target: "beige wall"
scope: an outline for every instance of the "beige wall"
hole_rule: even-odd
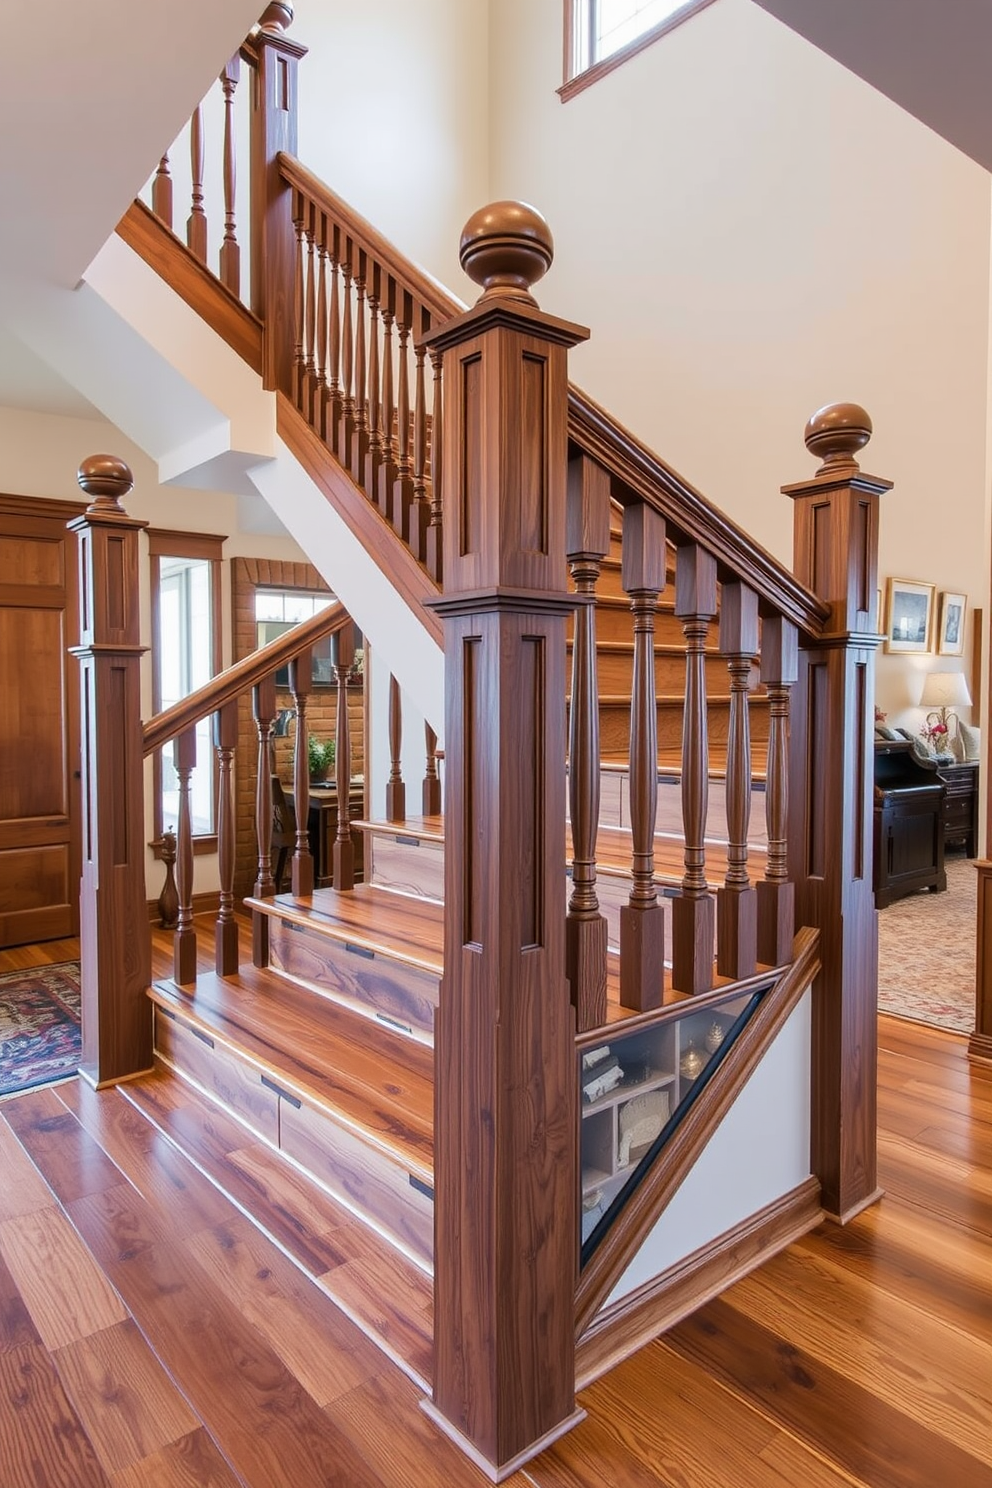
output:
[[[823,402],[852,398],[868,407],[877,430],[864,466],[897,482],[883,509],[881,572],[966,592],[972,602],[984,591],[990,192],[987,173],[747,0],[720,0],[563,106],[554,90],[561,80],[562,0],[500,0],[490,8],[492,195],[523,197],[545,212],[556,236],[557,261],[537,294],[544,308],[590,324],[592,341],[571,356],[572,376],[785,562],[791,558],[791,508],[777,487],[814,469],[801,441],[805,418]],[[878,697],[898,717],[919,697],[919,668],[880,654]]]

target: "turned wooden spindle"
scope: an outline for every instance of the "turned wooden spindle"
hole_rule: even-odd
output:
[[[213,714],[213,737],[218,765],[218,808],[217,817],[219,893],[219,910],[215,928],[215,968],[218,975],[227,976],[237,973],[239,962],[238,929],[234,911],[234,884],[236,844],[233,775],[233,763],[238,740],[238,704],[235,698]]]
[[[390,275],[385,285],[382,308],[383,341],[382,356],[382,419],[383,461],[380,469],[377,502],[384,516],[396,527],[397,502],[394,486],[396,471],[396,450],[394,432],[395,407],[394,386],[394,356],[393,328],[395,322],[396,288],[395,282]]]
[[[748,875],[748,835],[751,805],[751,743],[748,698],[751,667],[758,648],[758,595],[742,583],[723,583],[720,599],[719,644],[727,663],[731,689],[726,784],[728,834],[727,869],[724,885],[717,894],[717,973],[735,980],[753,975],[757,960],[757,899]]]
[[[190,123],[190,153],[192,186],[191,211],[187,223],[187,243],[190,250],[202,263],[206,263],[208,247],[207,220],[203,204],[204,151],[203,112],[201,103],[194,111]]]
[[[173,224],[173,188],[168,151],[161,158],[155,173],[152,188],[152,210],[159,219],[171,231]]]
[[[194,865],[191,795],[191,775],[196,763],[196,730],[193,726],[173,740],[173,756],[178,782],[177,867],[178,914],[174,942],[174,980],[181,985],[190,985],[196,982],[196,935],[193,923],[193,887]]]
[[[417,307],[414,332],[415,362],[413,394],[412,463],[412,504],[410,516],[410,545],[419,560],[425,563],[427,555],[427,540],[430,517],[429,497],[427,487],[427,419],[426,352],[420,340],[430,330],[430,316],[425,307]]]
[[[354,888],[354,846],[351,835],[350,820],[351,748],[347,693],[347,684],[355,659],[354,627],[348,624],[332,636],[332,658],[337,684],[335,775],[338,815],[338,829],[333,850],[333,884],[336,889],[346,891]]]
[[[342,389],[341,424],[336,451],[341,462],[350,469],[351,451],[355,412],[354,386],[353,382],[354,352],[352,294],[352,266],[354,250],[350,238],[345,238],[343,250],[344,256],[341,266],[342,294],[341,344],[342,364]]]
[[[441,811],[441,785],[437,767],[438,754],[437,747],[437,734],[428,723],[425,723],[426,764],[422,793],[422,810],[425,817],[439,815]]]
[[[430,444],[430,514],[427,553],[427,567],[433,578],[440,584],[442,580],[443,566],[443,416],[442,357],[432,345],[429,350],[432,368],[432,414]]]
[[[710,622],[717,612],[716,559],[695,543],[680,547],[677,554],[675,612],[682,620],[687,649],[685,699],[682,730],[682,804],[684,844],[684,870],[680,895],[673,901],[672,986],[681,992],[700,993],[713,987],[714,969],[715,903],[708,889],[705,867],[705,837],[708,803],[709,756],[705,666],[705,648]]]
[[[573,848],[572,887],[566,918],[566,968],[579,1032],[603,1024],[606,1018],[607,922],[600,912],[596,884],[596,854],[600,801],[600,735],[595,610],[596,585],[610,541],[610,483],[608,473],[584,455],[569,462],[566,513],[566,554],[576,591],[569,726],[569,806]]]
[[[342,413],[342,390],[340,376],[341,359],[340,262],[340,230],[335,226],[330,234],[329,251],[331,267],[328,322],[328,410],[325,422],[324,435],[335,454],[338,448],[340,420]]]
[[[225,67],[221,77],[224,105],[223,180],[225,217],[223,238],[219,259],[220,277],[223,284],[236,296],[240,294],[240,246],[237,239],[236,214],[236,155],[234,105],[235,93],[240,77],[241,58],[236,52]]]
[[[404,292],[400,295],[397,316],[397,389],[396,492],[394,512],[394,524],[399,534],[405,541],[410,541],[410,517],[413,498],[413,465],[410,446],[411,418],[409,368],[409,348],[413,313],[412,296]]]
[[[391,674],[389,688],[388,727],[390,756],[390,772],[386,788],[386,798],[385,813],[388,821],[401,823],[406,820],[405,803],[405,786],[402,776],[402,695],[398,681]]]
[[[366,460],[365,489],[375,495],[377,487],[378,471],[383,457],[381,391],[381,364],[380,351],[381,325],[380,321],[381,267],[375,263],[370,279],[368,294],[370,317],[368,389],[369,413],[368,451]]]
[[[159,847],[159,855],[165,867],[165,879],[157,903],[160,927],[174,930],[178,917],[178,893],[175,878],[175,867],[177,856],[177,842],[175,834],[169,827],[163,831]]]
[[[306,371],[305,330],[305,204],[301,193],[294,193],[293,221],[296,243],[294,266],[293,300],[294,304],[293,320],[294,328],[293,363],[293,395],[296,405],[302,409],[304,404]]]
[[[317,385],[316,374],[316,343],[317,321],[316,288],[315,208],[312,203],[306,203],[304,209],[305,261],[306,269],[305,298],[305,338],[302,410],[308,423],[313,423]]]
[[[789,811],[789,723],[791,690],[798,677],[798,637],[795,625],[779,615],[762,621],[761,679],[767,689],[770,716],[766,779],[766,822],[768,842],[765,875],[757,884],[757,956],[762,963],[778,967],[791,959],[795,923],[795,888],[789,876],[787,842]]]
[[[316,320],[316,389],[312,422],[321,438],[326,438],[329,393],[327,374],[328,342],[328,317],[327,222],[325,213],[320,213],[318,217],[317,249],[318,261],[317,309]]]
[[[273,735],[276,707],[274,678],[271,674],[253,687],[253,713],[258,739],[256,792],[256,833],[258,853],[258,871],[254,889],[255,898],[271,897],[275,890],[271,861],[273,808],[271,779],[274,767],[273,748]],[[267,915],[254,910],[252,920],[252,953],[254,966],[265,967],[269,962],[269,920]]]
[[[310,693],[312,688],[313,648],[308,646],[289,662],[289,686],[293,697],[295,717],[294,764],[294,803],[296,822],[296,838],[292,864],[291,888],[295,898],[312,896],[314,885],[314,866],[309,844],[309,757],[307,712]]]
[[[661,1005],[664,985],[664,920],[654,881],[653,843],[657,810],[657,707],[653,643],[658,596],[666,584],[665,520],[653,509],[640,501],[626,508],[623,516],[622,585],[631,602],[634,637],[630,748],[630,795],[633,880],[628,902],[620,911],[620,999],[623,1006],[644,1011]]]
[[[352,443],[352,463],[350,467],[356,481],[360,481],[368,443],[369,427],[367,372],[366,280],[367,266],[367,254],[359,250],[357,269],[354,276],[355,295],[354,322],[355,351],[354,360],[355,389],[354,394],[354,437]]]

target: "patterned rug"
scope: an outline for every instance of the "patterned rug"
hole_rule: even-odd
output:
[[[31,1087],[71,1077],[77,1070],[81,1053],[79,970],[77,961],[22,970],[0,975],[0,1098]]]
[[[973,861],[951,857],[946,864],[948,888],[943,894],[918,893],[898,901],[879,912],[879,1009],[883,1012],[964,1033],[975,1030],[975,973],[977,896],[977,876]]]

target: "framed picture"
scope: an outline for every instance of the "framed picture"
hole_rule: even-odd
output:
[[[942,592],[940,596],[938,630],[938,654],[958,656],[963,654],[965,638],[965,621],[967,598],[964,594]]]
[[[935,585],[889,577],[887,584],[886,627],[885,651],[895,653],[926,653],[931,650],[931,637],[935,592]]]

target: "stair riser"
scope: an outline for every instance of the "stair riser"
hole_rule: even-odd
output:
[[[600,701],[600,743],[602,755],[612,759],[629,756],[630,738],[630,703],[607,703]],[[659,700],[657,707],[657,740],[659,750],[680,749],[682,741],[683,703],[681,699]],[[711,744],[725,746],[729,735],[729,699],[710,699],[707,706],[708,736]],[[768,737],[769,714],[765,698],[752,698],[749,711],[752,743],[766,744]]]
[[[236,1051],[201,1038],[178,1017],[170,1017],[157,1007],[155,1011],[156,1053],[159,1059],[210,1096],[220,1107],[295,1162],[359,1218],[424,1267],[431,1267],[433,1242],[433,1198],[426,1184],[323,1110],[281,1089],[277,1078],[269,1078]]]
[[[321,935],[310,927],[290,925],[274,916],[270,918],[270,957],[272,966],[321,993],[423,1042],[433,1042],[434,1015],[439,995],[439,978],[418,968],[346,948],[342,943]]]
[[[624,597],[610,603],[596,605],[596,640],[631,644],[633,637],[633,620],[628,598]],[[684,648],[685,640],[682,622],[674,614],[669,600],[667,608],[659,607],[655,619],[655,639],[658,644]],[[717,633],[715,620],[710,630],[710,642],[715,644]],[[568,625],[568,638],[572,639],[573,623],[570,618]]]
[[[632,690],[633,648],[622,653],[599,651],[597,656],[598,690],[601,695],[622,694],[629,698]],[[672,653],[655,648],[655,687],[658,694],[684,693],[686,670],[685,652]],[[705,668],[707,690],[715,694],[726,693],[728,689],[728,674],[726,662],[722,657],[715,655],[706,657]],[[571,691],[571,648],[569,648],[568,690]]]
[[[367,858],[371,860],[371,882],[395,890],[441,900],[444,896],[444,844],[411,839],[399,833],[395,838],[371,833],[367,841]]]

